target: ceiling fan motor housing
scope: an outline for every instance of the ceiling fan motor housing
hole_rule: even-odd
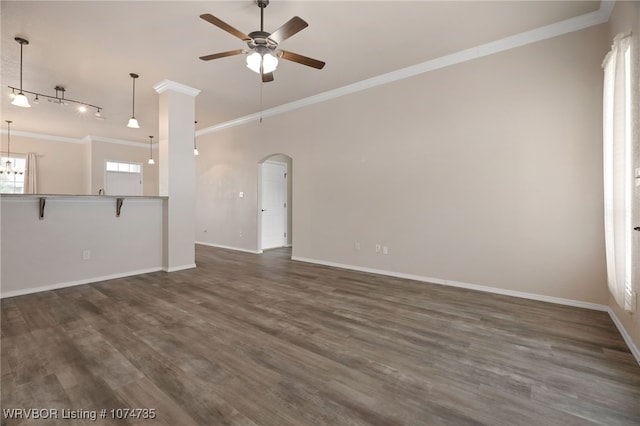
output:
[[[274,51],[278,44],[269,39],[270,33],[262,31],[254,31],[248,34],[252,39],[246,42],[251,49],[262,46]]]

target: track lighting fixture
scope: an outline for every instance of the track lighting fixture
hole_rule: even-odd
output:
[[[62,106],[66,106],[70,103],[78,104],[78,111],[82,113],[86,112],[90,108],[94,108],[100,113],[101,107],[84,102],[65,98],[64,95],[66,89],[63,87],[58,85],[54,87],[56,93],[55,96],[48,95],[23,89],[23,47],[29,44],[29,41],[21,37],[15,37],[15,41],[20,45],[20,87],[7,86],[13,91],[10,95],[13,98],[12,105],[20,107],[31,107],[25,93],[34,95],[33,102],[34,104],[38,105],[41,97],[45,98],[51,102],[56,103]],[[98,114],[96,117],[100,117]]]
[[[132,115],[128,122],[127,127],[132,128],[138,128],[140,127],[138,122],[136,118],[135,117],[135,81],[139,76],[140,75],[133,73],[129,74],[133,81],[133,85],[132,108]],[[149,164],[153,164],[151,158]]]

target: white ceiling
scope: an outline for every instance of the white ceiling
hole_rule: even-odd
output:
[[[259,9],[253,0],[230,1],[68,1],[0,1],[2,42],[2,120],[13,120],[12,130],[79,138],[89,135],[143,142],[158,132],[156,83],[167,79],[202,90],[196,99],[197,128],[201,129],[260,111],[260,76],[247,69],[242,55],[204,62],[198,56],[246,47],[243,42],[198,17],[204,13],[210,13],[246,33],[259,29]],[[307,20],[309,27],[282,43],[283,49],[325,61],[327,65],[320,70],[281,60],[273,82],[264,84],[262,90],[262,108],[267,109],[491,41],[598,10],[600,1],[499,1],[495,2],[419,1],[272,1],[265,11],[265,30],[271,32],[295,15]],[[19,86],[19,45],[13,40],[18,35],[30,41],[24,48],[23,86],[26,90],[54,95],[54,85],[67,87],[66,97],[103,107],[104,122],[45,101],[24,110],[10,104],[8,85]],[[131,71],[141,75],[136,82],[136,115],[141,125],[141,129],[128,129],[126,124],[131,112]]]

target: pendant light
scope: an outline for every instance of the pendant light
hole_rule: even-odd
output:
[[[20,85],[19,92],[14,98],[11,104],[15,106],[27,108],[31,106],[28,101],[27,97],[24,94],[22,90],[23,82],[23,46],[29,43],[26,39],[19,37],[15,37],[14,40],[20,44]]]
[[[197,156],[199,155],[199,152],[197,148],[196,140],[195,129],[195,125],[194,128],[194,155]],[[197,121],[193,122],[196,124],[197,124]]]
[[[7,158],[6,162],[3,163],[1,168],[0,169],[0,173],[4,173],[5,171],[8,175],[9,174],[13,172],[13,166],[10,158],[10,124],[13,122],[10,120],[6,120],[7,126]]]
[[[132,108],[132,115],[128,122],[127,127],[132,128],[138,128],[140,127],[136,118],[135,117],[135,81],[139,76],[140,75],[133,73],[129,74],[133,81],[133,87]],[[152,164],[154,163],[149,163]]]
[[[150,165],[154,165],[155,163],[155,161],[153,159],[152,154],[153,136],[149,136],[150,140],[150,157],[148,161],[149,166]]]
[[[24,170],[15,167],[11,161],[10,146],[10,126],[12,122],[11,120],[6,120],[7,126],[7,160],[0,165],[0,174],[6,173],[9,174],[13,173],[14,174],[23,174]]]

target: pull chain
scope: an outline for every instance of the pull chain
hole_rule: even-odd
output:
[[[262,123],[263,117],[263,88],[264,84],[261,80],[260,85],[260,118],[259,122]]]

